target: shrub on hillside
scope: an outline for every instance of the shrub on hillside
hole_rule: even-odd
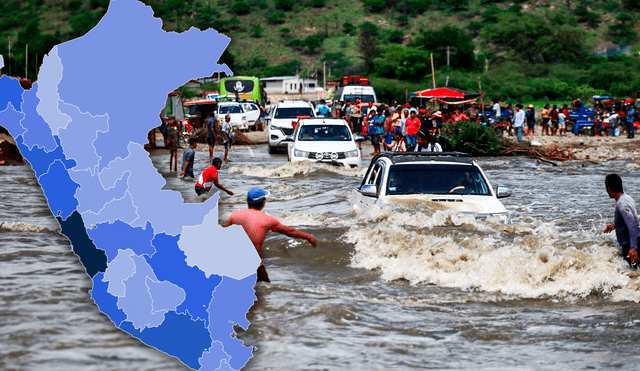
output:
[[[231,9],[233,13],[239,15],[243,15],[248,14],[251,10],[250,6],[244,1],[237,1],[232,5]]]
[[[364,7],[368,8],[368,10],[372,12],[377,13],[384,11],[388,6],[388,0],[363,0],[363,3]]]
[[[258,24],[255,24],[251,26],[251,36],[255,38],[259,38],[263,36],[262,35],[263,30],[262,25]]]
[[[268,18],[268,22],[272,24],[280,24],[284,22],[286,18],[286,14],[282,11],[275,11],[270,14]]]
[[[312,6],[317,8],[324,7],[326,4],[326,0],[311,0],[311,2]]]
[[[275,0],[275,7],[284,11],[288,11],[292,10],[295,3],[295,0]]]
[[[390,43],[402,44],[404,36],[404,33],[400,30],[393,30],[389,35],[387,39]]]
[[[348,21],[344,23],[343,24],[343,32],[347,35],[355,35],[356,30],[356,26],[351,23]]]

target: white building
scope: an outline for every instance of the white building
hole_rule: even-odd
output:
[[[298,76],[276,76],[278,77],[261,78],[260,81],[263,86],[266,93],[269,94],[300,94],[315,93],[318,86],[317,79],[302,78]]]

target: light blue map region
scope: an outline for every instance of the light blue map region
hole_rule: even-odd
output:
[[[97,26],[85,36],[54,47],[43,60],[36,84],[29,90],[23,90],[16,79],[0,76],[0,124],[9,130],[24,157],[30,163],[43,190],[50,208],[93,282],[91,295],[96,304],[116,326],[158,350],[176,357],[193,370],[239,370],[251,358],[253,349],[235,337],[233,326],[248,327],[246,314],[255,299],[254,287],[260,259],[242,228],[220,228],[217,217],[217,196],[203,203],[185,204],[179,192],[161,190],[166,183],[153,166],[144,146],[148,131],[159,124],[158,114],[164,105],[166,94],[193,78],[209,76],[218,71],[230,72],[226,66],[216,64],[230,40],[213,30],[190,30],[181,34],[162,31],[160,20],[153,18],[152,9],[135,0],[112,0],[107,13]],[[132,81],[145,80],[145,95],[136,98],[136,105],[126,103],[123,93]],[[177,45],[184,49],[202,51],[198,58],[162,58],[162,51]]]

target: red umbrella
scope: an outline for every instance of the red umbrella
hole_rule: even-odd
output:
[[[432,98],[445,98],[464,99],[464,93],[445,88],[436,88],[434,89],[428,89],[420,91],[415,92],[415,96],[419,97]]]

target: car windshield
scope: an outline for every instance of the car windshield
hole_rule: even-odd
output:
[[[220,114],[233,113],[242,113],[244,112],[241,106],[237,105],[223,105],[219,107],[219,112]]]
[[[258,110],[258,108],[255,104],[251,104],[247,103],[248,104],[243,104],[243,108],[247,111],[251,111]]]
[[[362,101],[362,103],[374,102],[375,104],[375,99],[373,95],[358,94],[354,94],[348,95],[344,94],[342,100],[346,102],[348,100],[353,103],[357,100],[355,99],[358,98]]]
[[[300,141],[351,141],[351,135],[349,129],[343,125],[305,125],[300,128],[298,139]]]
[[[314,117],[311,107],[282,107],[276,109],[275,113],[274,118],[279,119],[287,119],[291,118],[292,119],[300,117],[298,116],[303,116]]]
[[[437,165],[421,164],[395,164],[390,169],[387,194],[391,195],[404,194],[461,194],[484,195],[491,195],[489,188],[478,168],[471,165],[451,165],[441,164]]]

